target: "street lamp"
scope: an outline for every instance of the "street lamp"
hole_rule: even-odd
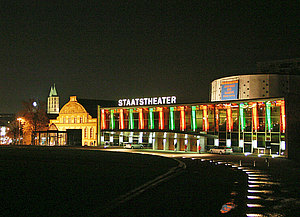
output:
[[[17,119],[19,122],[19,146],[21,143],[21,139],[20,141],[21,137],[21,125],[24,120],[23,118],[17,118]]]

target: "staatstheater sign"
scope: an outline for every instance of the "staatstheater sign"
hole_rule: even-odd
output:
[[[160,105],[175,104],[176,102],[176,96],[167,96],[165,97],[160,97],[144,98],[126,99],[119,99],[118,102],[118,106],[145,106],[156,105]]]

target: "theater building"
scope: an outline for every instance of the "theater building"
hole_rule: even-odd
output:
[[[263,92],[253,96],[249,90],[249,96],[244,98],[244,93],[240,94],[241,89],[244,90],[244,83],[254,82],[255,78],[250,76],[250,80],[243,81],[243,76],[235,76],[219,80],[217,90],[212,89],[211,96],[212,101],[205,103],[177,103],[175,96],[167,97],[139,98],[135,99],[120,99],[117,107],[104,107],[98,106],[98,145],[109,143],[116,146],[126,143],[141,143],[149,149],[165,151],[186,151],[195,153],[208,151],[212,146],[223,146],[232,147],[234,152],[245,153],[289,156],[294,159],[299,153],[299,141],[297,129],[299,129],[299,102],[298,93],[289,91],[281,97],[274,97],[275,92],[271,92],[272,97],[261,96]],[[272,79],[266,75],[263,79],[259,75],[256,79],[262,79],[260,83],[265,83],[270,87],[275,86]],[[221,98],[212,98],[216,96]]]

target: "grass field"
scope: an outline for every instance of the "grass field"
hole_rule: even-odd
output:
[[[83,150],[65,147],[16,147],[4,146],[0,148],[0,175],[1,181],[0,188],[1,200],[0,211],[0,216],[96,216],[98,211],[109,202],[117,197],[165,172],[170,168],[178,164],[177,162],[171,159],[148,155],[135,155],[124,153],[104,152],[96,150]]]

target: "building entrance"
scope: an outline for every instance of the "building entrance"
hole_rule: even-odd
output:
[[[82,130],[80,129],[68,129],[66,130],[67,134],[67,145],[70,146],[82,146]]]

